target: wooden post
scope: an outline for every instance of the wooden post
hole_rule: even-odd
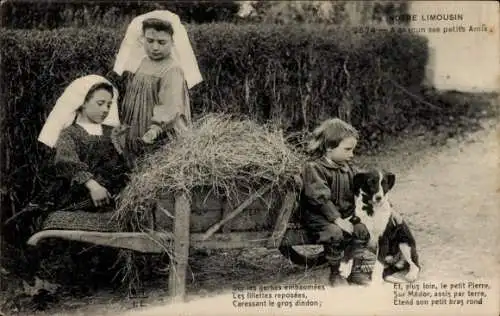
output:
[[[2,220],[3,220],[2,208],[0,206],[0,291],[3,291],[4,289],[3,278],[2,274],[4,273],[3,266],[4,261],[3,246],[4,248],[3,241],[3,229],[2,229],[4,224]],[[0,199],[0,203],[2,203],[3,202],[1,198]],[[0,310],[0,315],[2,314]]]
[[[279,247],[288,226],[288,223],[291,217],[296,205],[296,197],[293,191],[288,191],[285,196],[282,207],[278,215],[273,232],[267,243],[267,248]]]
[[[189,196],[183,193],[176,196],[175,201],[174,237],[174,245],[173,256],[170,268],[169,279],[169,293],[175,303],[176,302],[183,301],[185,297],[186,285],[186,274],[187,270],[190,244],[190,220],[191,206]]]
[[[223,201],[222,214],[222,218],[224,218],[230,214],[232,210],[231,206],[229,202],[229,200],[226,196]],[[230,232],[230,228],[229,224],[226,224],[222,226],[222,233],[228,233]]]

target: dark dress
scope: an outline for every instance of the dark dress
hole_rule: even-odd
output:
[[[41,177],[43,182],[43,192],[37,197],[39,203],[44,204],[49,203],[54,210],[63,209],[90,199],[90,193],[84,184],[89,180],[93,179],[106,188],[112,196],[117,194],[127,185],[129,169],[123,156],[117,149],[111,139],[112,127],[103,125],[103,136],[96,136],[88,134],[85,129],[77,124],[73,124],[62,131],[55,147],[55,156],[52,164],[48,166]],[[86,210],[98,211],[91,204]]]

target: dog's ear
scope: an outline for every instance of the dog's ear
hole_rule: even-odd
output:
[[[390,190],[394,187],[396,178],[395,174],[394,174],[391,172],[385,172],[384,176],[387,182],[388,188],[388,190]]]
[[[360,172],[358,173],[356,173],[353,178],[353,191],[355,195],[359,194],[359,192],[362,186],[366,179],[367,175],[366,173]]]

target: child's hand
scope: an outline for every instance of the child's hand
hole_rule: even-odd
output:
[[[153,144],[156,139],[161,132],[161,130],[158,126],[154,125],[144,134],[144,135],[142,138],[143,141],[148,144]]]
[[[155,138],[156,138],[156,134],[154,130],[150,130],[142,137],[142,141],[147,144],[151,144],[153,143]]]
[[[337,218],[335,221],[336,226],[337,225],[343,230],[350,234],[352,234],[354,229],[352,223],[348,221],[341,218]]]
[[[111,198],[111,196],[107,189],[94,180],[92,179],[88,181],[87,181],[85,185],[89,189],[91,197],[95,206],[98,207],[103,206],[109,203]]]

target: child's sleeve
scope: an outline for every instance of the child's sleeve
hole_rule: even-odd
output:
[[[329,221],[334,222],[337,218],[342,217],[337,207],[332,202],[331,190],[324,176],[317,166],[314,162],[308,162],[305,166],[303,171],[304,185],[304,195],[310,205],[318,209]]]
[[[61,133],[56,145],[55,164],[57,176],[66,178],[71,181],[71,185],[81,185],[93,178],[93,174],[89,170],[89,166],[80,160],[77,149],[77,142],[69,131],[66,130]]]
[[[152,120],[156,125],[165,129],[166,124],[173,122],[177,115],[184,115],[189,104],[185,98],[185,80],[181,67],[173,67],[167,71],[161,82],[159,93],[160,104],[155,105]]]

